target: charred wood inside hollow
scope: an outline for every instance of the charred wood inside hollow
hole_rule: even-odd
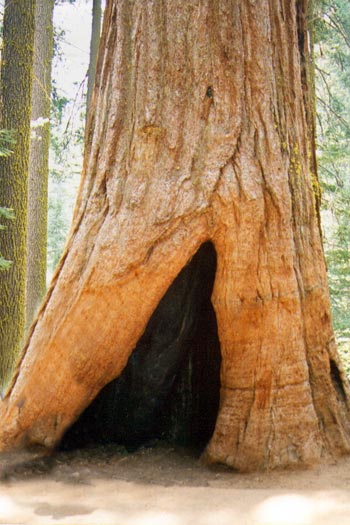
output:
[[[213,433],[219,404],[221,358],[216,319],[211,300],[211,296],[216,270],[216,251],[210,242],[204,244],[177,277],[157,307],[121,375],[108,384],[64,436],[61,445],[64,449],[95,443],[119,443],[132,450],[156,438],[162,438],[174,443],[203,449]]]

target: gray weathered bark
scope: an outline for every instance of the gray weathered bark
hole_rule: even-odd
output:
[[[34,135],[31,139],[30,150],[28,187],[28,213],[27,246],[26,302],[26,325],[28,329],[42,300],[46,290],[47,228],[48,198],[48,182],[50,131],[49,127],[51,92],[51,70],[53,47],[53,16],[54,0],[37,0],[35,20],[34,59],[34,75],[32,93],[32,110],[31,119],[34,124]]]

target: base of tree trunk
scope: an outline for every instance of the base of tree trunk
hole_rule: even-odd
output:
[[[350,394],[335,346],[325,265],[318,218],[317,167],[315,163],[312,106],[308,81],[307,0],[263,0],[177,1],[111,0],[107,3],[96,82],[87,129],[83,175],[72,227],[64,255],[25,346],[21,360],[0,409],[0,450],[37,445],[54,448],[73,424],[77,425],[65,437],[67,445],[93,438],[114,439],[132,448],[155,436],[206,446],[204,458],[242,470],[265,469],[312,464],[331,454],[337,457],[350,452]],[[103,389],[101,397],[79,418]],[[106,421],[95,420],[99,412]]]
[[[173,282],[150,319],[145,331],[132,353],[121,375],[106,386],[65,435],[60,445],[63,449],[94,443],[116,443],[125,445],[128,450],[133,450],[155,439],[164,439],[176,444],[204,449],[213,433],[219,406],[221,357],[215,313],[211,303],[211,296],[216,268],[216,254],[212,243],[205,243]]]

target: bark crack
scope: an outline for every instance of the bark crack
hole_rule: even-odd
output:
[[[267,193],[270,197],[271,201],[277,212],[280,219],[282,219],[283,215],[283,214],[279,201],[278,195],[268,181],[265,172],[264,168],[260,159],[258,157],[258,161],[264,185]],[[265,202],[265,209],[267,209],[266,200],[266,195],[264,191],[263,194]]]

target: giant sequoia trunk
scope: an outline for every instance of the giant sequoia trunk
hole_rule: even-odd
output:
[[[221,353],[220,402],[214,431],[204,454],[209,461],[222,462],[239,469],[266,468],[311,463],[330,453],[337,455],[349,452],[350,440],[348,389],[337,356],[332,329],[326,274],[318,222],[314,149],[307,76],[306,1],[274,0],[200,0],[189,2],[182,0],[111,0],[107,3],[95,89],[89,121],[83,176],[71,233],[62,259],[24,350],[22,358],[1,408],[1,449],[40,444],[52,448],[106,384],[119,376],[125,367],[146,359],[145,374],[152,374],[162,356],[147,345],[158,321],[166,323],[170,289],[197,257],[196,252],[216,258],[215,280],[212,295]],[[204,341],[205,322],[187,330]],[[169,344],[182,338],[184,324],[179,322]],[[190,312],[186,302],[174,311]],[[114,424],[118,435],[119,407]],[[165,361],[172,363],[172,349]],[[120,384],[113,393],[124,391]],[[154,384],[143,377],[141,383]],[[133,432],[126,423],[125,432]]]

